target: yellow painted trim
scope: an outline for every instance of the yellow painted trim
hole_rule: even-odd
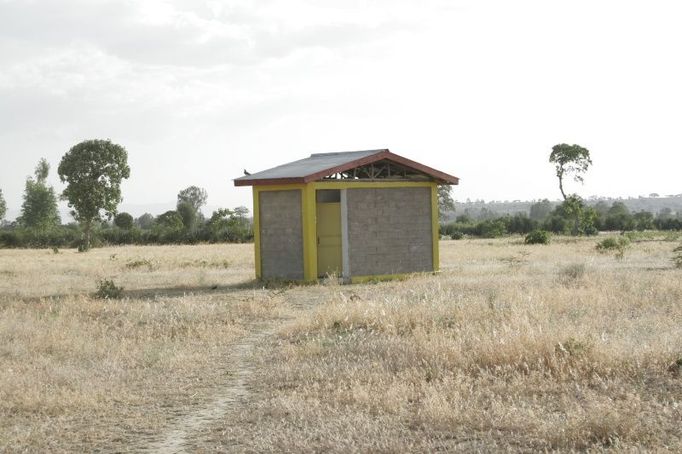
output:
[[[259,193],[258,189],[254,185],[253,190],[253,226],[254,232],[255,270],[256,278],[260,280],[262,275],[261,271],[260,239],[260,222],[259,197]]]
[[[253,186],[254,190],[260,191],[278,191],[293,190],[297,190],[295,189],[302,190],[306,188],[306,184],[301,184],[298,183],[294,184],[272,185],[267,185]]]
[[[316,220],[316,195],[314,187],[308,184],[303,187],[302,194],[302,211],[303,233],[304,274],[305,281],[313,281],[317,280],[317,243]]]
[[[432,182],[431,195],[432,230],[432,251],[433,271],[435,272],[439,271],[439,242],[440,238],[439,225],[439,215],[438,196],[437,185]]]
[[[431,182],[392,181],[388,182],[367,182],[355,180],[343,180],[341,181],[329,181],[313,182],[309,184],[315,189],[341,189],[364,188],[362,189],[371,188],[389,188],[412,187],[430,187],[435,185],[435,183]]]

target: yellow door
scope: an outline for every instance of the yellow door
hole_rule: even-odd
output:
[[[340,203],[317,203],[317,238],[318,276],[322,277],[328,274],[333,274],[340,275],[342,270],[341,228]]]

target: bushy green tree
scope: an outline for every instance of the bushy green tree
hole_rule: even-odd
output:
[[[198,213],[196,209],[192,205],[192,204],[186,201],[178,202],[177,209],[177,214],[181,217],[184,228],[188,231],[193,231],[196,227],[198,220]]]
[[[564,202],[557,206],[550,217],[545,223],[545,228],[555,233],[569,233],[573,235],[592,235],[598,232],[596,225],[598,215],[595,209],[586,205],[582,199],[574,194],[567,198]]]
[[[160,243],[177,243],[185,241],[188,237],[186,236],[183,221],[179,213],[173,209],[162,214],[157,217],[152,231]]]
[[[440,222],[444,222],[446,213],[455,211],[455,205],[454,201],[452,197],[452,187],[449,185],[442,184],[444,185],[438,185],[437,191],[438,199],[438,204],[439,216]]]
[[[88,250],[90,246],[92,226],[96,222],[102,219],[102,211],[109,220],[116,212],[117,206],[122,200],[120,185],[122,180],[128,178],[130,174],[130,169],[127,162],[127,152],[125,148],[108,140],[100,140],[96,139],[84,141],[72,147],[62,158],[58,170],[61,181],[68,184],[62,195],[73,209],[72,214],[81,225],[83,229],[83,242],[81,250]]]
[[[564,191],[563,183],[566,176],[573,175],[573,179],[578,182],[583,182],[583,175],[592,163],[589,150],[578,145],[558,144],[553,147],[550,156],[549,161],[555,165],[556,174],[559,180],[559,185],[560,191],[565,201],[568,197]]]
[[[0,190],[0,223],[3,221],[7,211],[6,202],[3,195],[2,190],[1,188]]]
[[[181,216],[174,210],[170,210],[160,215],[156,219],[156,225],[159,227],[172,230],[182,230],[184,226]]]
[[[586,205],[581,197],[576,194],[567,195],[564,190],[564,178],[571,175],[576,182],[583,182],[583,175],[592,163],[589,150],[578,145],[570,145],[562,143],[554,146],[549,158],[549,162],[555,165],[555,172],[559,182],[559,188],[564,202],[555,209],[551,217],[546,222],[546,228],[554,232],[560,227],[565,231],[570,225],[570,233],[574,235],[593,234],[597,233],[598,214],[594,209]]]
[[[134,224],[132,215],[126,212],[122,212],[115,215],[114,220],[114,225],[124,230],[130,230]]]
[[[21,214],[17,220],[19,224],[24,227],[39,230],[45,230],[59,225],[61,221],[59,216],[56,195],[53,188],[46,183],[50,167],[48,162],[42,157],[34,171],[35,178],[29,177],[27,178],[25,187],[24,198],[21,209]]]
[[[152,228],[154,224],[155,220],[154,216],[149,213],[145,213],[139,217],[135,220],[135,224],[141,229],[147,230]]]
[[[649,230],[655,228],[654,221],[654,217],[652,213],[647,211],[642,211],[634,213],[633,217],[634,225],[635,229],[639,231]]]
[[[526,234],[537,228],[538,223],[530,218],[524,213],[517,213],[512,216],[507,215],[503,219],[505,223],[507,233],[513,234],[515,233],[522,234]]]
[[[191,186],[187,188],[180,191],[177,196],[177,206],[184,202],[189,204],[198,213],[201,207],[206,204],[207,198],[207,193],[205,189],[195,186]]]
[[[207,222],[205,227],[208,232],[209,240],[213,242],[222,242],[226,241],[235,242],[242,242],[250,240],[253,235],[251,222],[248,218],[248,209],[244,207],[238,207],[233,210],[227,209],[221,209],[214,211],[211,217]]]
[[[177,196],[177,201],[176,210],[182,219],[185,230],[190,232],[195,230],[198,224],[204,220],[203,216],[200,210],[206,203],[207,199],[207,193],[205,189],[195,186],[191,186],[180,191]]]
[[[624,203],[619,201],[615,201],[607,212],[606,215],[603,226],[607,230],[621,230],[619,231],[633,230],[635,226],[634,220],[630,213],[630,211]]]

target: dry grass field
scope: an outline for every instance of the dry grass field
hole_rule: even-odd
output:
[[[589,450],[682,451],[682,270],[672,267],[673,241],[635,241],[622,260],[595,250],[596,239],[557,238],[550,246],[527,246],[518,238],[441,242],[441,273],[392,282],[342,286],[330,281],[319,285],[264,288],[252,280],[252,245],[103,248],[82,255],[72,251],[0,250],[0,451],[197,451],[380,452]],[[124,287],[123,299],[103,300],[92,297],[99,279],[107,278]]]

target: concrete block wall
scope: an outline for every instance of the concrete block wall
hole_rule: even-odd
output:
[[[433,271],[433,248],[431,202],[431,189],[427,187],[406,188],[347,189],[348,220],[348,236],[351,276],[378,275]]]
[[[280,191],[259,191],[259,216],[261,271],[262,278],[274,278],[298,280],[304,278],[302,211],[302,190],[284,190]]]

